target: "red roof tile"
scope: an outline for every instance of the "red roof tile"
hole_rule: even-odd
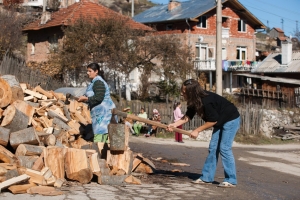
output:
[[[32,30],[38,30],[46,28],[65,25],[69,25],[81,17],[102,18],[106,18],[110,17],[115,18],[128,19],[129,26],[134,29],[149,31],[153,31],[153,29],[143,24],[137,22],[128,17],[114,11],[102,5],[83,0],[83,1],[74,4],[66,8],[63,8],[58,11],[51,14],[51,20],[47,21],[46,24],[40,24],[41,20],[38,20],[27,25],[23,29],[23,31]]]
[[[278,31],[279,32],[285,33],[284,32],[282,29],[274,27],[274,29]]]

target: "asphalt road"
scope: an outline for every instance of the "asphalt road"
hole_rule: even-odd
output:
[[[290,199],[300,199],[300,145],[277,145],[265,146],[243,145],[234,144],[233,150],[236,160],[238,183],[237,188],[220,188],[216,185],[222,181],[224,177],[221,159],[219,161],[215,178],[215,184],[204,186],[212,192],[211,199]],[[166,184],[168,179],[172,177],[180,183],[184,183],[189,182],[194,179],[198,178],[207,155],[208,142],[191,141],[187,141],[183,144],[176,143],[171,139],[143,138],[131,138],[130,148],[135,152],[143,153],[143,157],[152,158],[158,172],[147,179],[155,183]],[[170,165],[172,162],[179,163],[185,163],[191,165],[183,167]],[[169,162],[154,161],[160,157]],[[183,172],[172,172],[174,170]]]

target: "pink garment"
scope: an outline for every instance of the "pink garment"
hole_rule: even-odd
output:
[[[175,107],[177,108],[173,111],[174,117],[174,122],[178,121],[180,119],[185,115],[181,113],[181,109],[179,107]]]

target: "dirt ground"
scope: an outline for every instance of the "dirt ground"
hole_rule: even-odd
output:
[[[218,165],[214,184],[205,186],[212,190],[214,194],[212,199],[218,198],[227,199],[300,199],[300,144],[274,145],[242,145],[234,142],[233,151],[235,156],[237,169],[238,184],[236,188],[225,189],[217,187],[218,183],[222,182],[224,175],[220,158]],[[140,137],[130,137],[130,147],[134,152],[141,153],[146,157],[152,160],[156,167],[156,172],[152,175],[141,177],[143,183],[158,183],[164,185],[171,181],[181,183],[189,182],[194,179],[198,178],[207,155],[208,142],[204,142],[191,140],[186,140],[183,144],[174,142],[174,139],[148,138]],[[184,163],[190,166],[180,166],[172,165],[172,163]]]

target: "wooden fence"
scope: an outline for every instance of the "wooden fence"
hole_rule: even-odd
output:
[[[3,75],[13,75],[17,78],[20,83],[26,83],[33,87],[40,85],[43,89],[50,90],[54,90],[61,87],[65,87],[66,85],[58,80],[54,80],[52,77],[42,74],[40,71],[31,69],[27,67],[25,61],[23,60],[10,55],[10,53],[6,53],[0,65],[0,74]]]

